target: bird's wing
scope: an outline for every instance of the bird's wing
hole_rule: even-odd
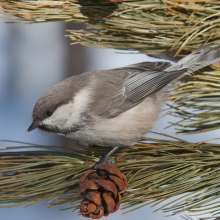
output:
[[[119,92],[115,95],[112,102],[108,106],[104,114],[105,117],[109,118],[113,118],[137,105],[142,101],[148,96],[152,94],[161,89],[180,76],[187,71],[185,69],[167,72],[163,70],[169,66],[168,63],[156,62],[158,63],[144,63],[133,65],[129,67],[125,67],[130,73],[126,80],[124,82],[123,86]],[[136,68],[136,71],[132,71]],[[139,72],[138,70],[139,67]]]
[[[124,71],[132,71],[134,73],[140,73],[146,71],[162,71],[166,69],[172,65],[168,62],[143,62],[141,63],[134,64],[127,66],[123,67],[114,69],[112,70],[121,71],[121,70]]]

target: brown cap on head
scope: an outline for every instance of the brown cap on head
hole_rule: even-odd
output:
[[[37,120],[41,121],[46,118],[48,117],[47,113],[50,109],[53,112],[60,106],[63,104],[70,102],[73,98],[74,92],[73,88],[71,85],[72,80],[70,78],[56,85],[43,94],[38,100],[35,105],[32,114],[33,120]]]
[[[81,89],[86,86],[86,82],[88,81],[89,77],[87,77],[88,73],[85,73],[80,75],[71,77],[65,80],[54,86],[43,94],[38,100],[35,105],[32,114],[33,122],[29,128],[28,127],[28,131],[34,130],[34,129],[39,127],[40,122],[42,122],[45,118],[49,117],[55,112],[58,107],[64,104],[66,104],[73,100],[75,94]]]

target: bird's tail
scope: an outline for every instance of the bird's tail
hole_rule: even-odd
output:
[[[201,48],[185,57],[180,60],[172,66],[166,69],[165,71],[167,72],[185,69],[187,69],[187,72],[185,73],[191,73],[202,68],[207,66],[219,60],[220,60],[220,46],[218,45],[208,45],[206,46]]]

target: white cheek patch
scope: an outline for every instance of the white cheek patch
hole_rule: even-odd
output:
[[[90,102],[90,100],[91,94],[90,89],[83,89],[77,93],[74,98],[70,103],[62,105],[63,106],[58,107],[51,117],[49,117],[43,120],[42,123],[43,124],[47,125],[56,126],[60,128],[68,128],[81,122],[81,115],[87,108]]]

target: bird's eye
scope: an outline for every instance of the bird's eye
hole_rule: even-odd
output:
[[[50,117],[51,115],[52,117],[53,111],[52,110],[48,110],[46,113],[46,116]]]

